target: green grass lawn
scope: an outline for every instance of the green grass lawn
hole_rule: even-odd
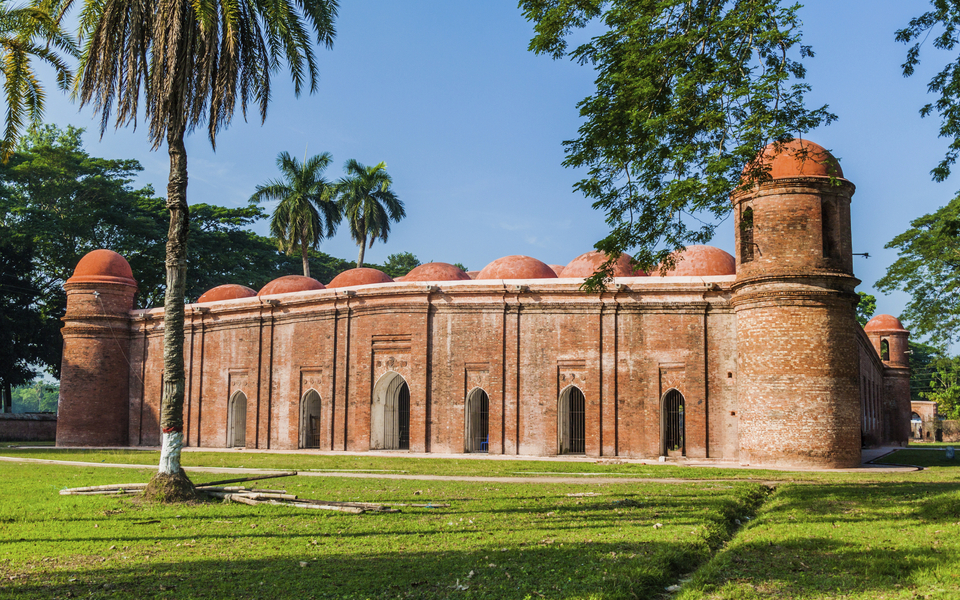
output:
[[[94,484],[147,481],[150,471],[0,463],[0,598],[453,598],[648,598],[703,562],[730,537],[735,521],[751,515],[768,490],[755,483],[714,483],[669,485],[497,484],[297,477],[270,480],[269,484],[311,499],[450,503],[450,509],[404,508],[402,513],[354,515],[280,507],[209,503],[192,506],[140,506],[127,498],[57,495],[60,488]]]
[[[946,448],[912,449],[897,450],[874,461],[877,464],[893,464],[912,465],[926,467],[934,467],[955,468],[960,467],[960,445],[957,445],[955,452],[955,458],[948,460],[946,457]],[[960,468],[956,471],[960,474]]]
[[[262,482],[308,498],[381,502],[450,503],[450,508],[403,508],[403,513],[354,515],[279,507],[208,503],[191,506],[141,506],[127,498],[58,496],[61,487],[148,480],[151,470],[0,463],[0,598],[556,598],[722,600],[763,598],[940,599],[960,599],[960,469],[957,462],[936,466],[942,451],[904,450],[886,460],[913,463],[925,457],[932,466],[920,472],[816,475],[767,472],[780,478],[773,493],[757,482],[722,480],[693,483],[575,483],[505,483],[342,478],[301,476]],[[459,474],[621,472],[643,476],[676,477],[712,471],[715,477],[755,476],[755,471],[540,461],[481,461],[376,457],[266,455],[239,453],[187,453],[185,463],[219,461],[225,467],[303,468],[283,461],[307,460],[312,468]],[[55,451],[60,458],[152,463],[154,454],[131,451],[108,454]],[[220,479],[222,475],[193,473],[196,482]],[[29,457],[50,450],[25,451]],[[679,593],[665,591],[679,583]]]

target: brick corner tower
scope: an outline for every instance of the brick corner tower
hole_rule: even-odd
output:
[[[838,161],[820,145],[800,139],[767,147],[750,168],[762,169],[764,175],[757,184],[732,196],[735,217],[737,274],[732,301],[737,318],[739,434],[739,459],[742,464],[801,467],[840,468],[859,466],[861,445],[858,354],[855,286],[860,282],[852,274],[850,203],[856,186],[844,178]]]
[[[890,443],[905,446],[909,441],[910,435],[911,397],[910,393],[909,334],[897,318],[890,315],[881,314],[873,317],[865,326],[864,330],[884,365],[883,376],[883,414],[885,418],[881,443]]]
[[[63,285],[68,299],[62,332],[64,342],[61,375],[61,395],[58,413],[56,446],[122,446],[128,444],[129,346],[130,332],[129,317],[137,287],[130,266],[122,256],[114,252],[100,249],[86,254],[79,262],[72,277]]]

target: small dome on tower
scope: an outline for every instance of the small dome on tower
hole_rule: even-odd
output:
[[[420,265],[412,270],[402,278],[404,282],[456,281],[470,280],[469,275],[459,268],[451,264],[440,262],[433,262]]]
[[[802,177],[832,177],[843,178],[843,173],[838,161],[831,153],[821,146],[807,140],[795,139],[781,144],[778,153],[775,143],[768,144],[761,153],[759,159],[763,161],[764,170],[769,168],[768,174],[771,179]],[[745,172],[759,165],[754,163],[744,168]]]
[[[701,245],[690,245],[680,255],[675,255],[675,266],[666,272],[665,276],[711,276],[736,275],[736,262],[734,257],[725,251],[716,247]],[[654,274],[659,274],[659,270]]]
[[[257,292],[250,288],[242,285],[234,284],[225,284],[211,289],[207,291],[198,298],[197,303],[201,303],[230,300],[257,296]]]
[[[324,285],[315,279],[299,275],[289,275],[275,279],[264,286],[257,295],[261,296],[326,289]]]
[[[496,260],[487,265],[477,276],[476,280],[505,279],[542,279],[557,278],[557,274],[546,264],[534,258],[520,255],[511,255]]]
[[[868,332],[905,332],[907,331],[896,317],[885,314],[875,315],[864,327],[864,330]]]
[[[586,278],[592,276],[597,269],[606,261],[606,254],[595,250],[583,254],[571,261],[563,270],[563,278]],[[613,266],[613,277],[634,277],[647,275],[643,270],[634,271],[632,265],[632,256],[622,252]]]
[[[104,249],[98,249],[88,253],[79,261],[69,282],[89,282],[94,281],[98,282],[121,283],[132,285],[136,285],[130,265],[123,256],[113,251]]]
[[[393,279],[386,274],[376,269],[364,267],[347,270],[341,273],[334,278],[327,286],[328,289],[393,282]]]

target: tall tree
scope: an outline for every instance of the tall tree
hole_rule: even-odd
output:
[[[4,98],[7,104],[4,132],[0,145],[0,158],[6,163],[16,146],[27,119],[38,125],[43,115],[45,94],[31,62],[33,58],[53,68],[56,74],[57,86],[64,90],[68,89],[72,78],[72,73],[64,60],[55,49],[72,56],[77,56],[77,47],[70,37],[62,32],[59,25],[45,6],[9,8],[6,1],[0,0],[0,76],[3,80]]]
[[[32,364],[41,359],[44,345],[44,320],[35,306],[41,291],[32,283],[30,276],[33,269],[32,250],[29,246],[15,242],[7,227],[0,226],[0,412],[11,413],[12,401],[12,388],[32,380],[35,374]]]
[[[277,165],[281,172],[281,179],[272,180],[263,185],[258,185],[250,202],[279,201],[270,219],[270,232],[277,240],[279,248],[290,255],[296,250],[300,250],[304,276],[310,277],[309,249],[317,249],[324,236],[333,236],[341,219],[340,207],[335,198],[335,187],[323,177],[323,172],[332,161],[332,155],[326,152],[307,159],[302,163],[285,151],[277,157]]]
[[[412,252],[402,252],[388,255],[382,266],[381,270],[389,276],[394,278],[404,276],[422,263],[418,259]]]
[[[338,182],[337,189],[344,215],[349,223],[352,237],[359,246],[357,267],[363,267],[365,249],[368,241],[371,248],[376,238],[386,243],[390,230],[390,221],[398,222],[406,216],[403,203],[390,188],[393,180],[386,171],[386,162],[381,162],[373,166],[366,166],[351,158],[344,167],[347,175]]]
[[[672,251],[690,243],[705,243],[712,237],[715,219],[730,211],[729,194],[742,185],[743,171],[766,143],[794,138],[835,118],[826,107],[806,109],[803,58],[814,56],[810,47],[802,45],[798,6],[782,7],[779,0],[660,0],[646,3],[629,0],[521,0],[520,6],[536,30],[529,49],[556,59],[567,57],[596,70],[596,92],[578,104],[583,121],[577,138],[566,142],[565,166],[587,169],[587,176],[573,186],[605,213],[612,232],[595,246],[614,258],[629,250],[643,267],[667,260]],[[573,31],[598,21],[603,32],[572,49],[567,44]],[[747,171],[747,184],[764,177],[763,164]]]
[[[161,406],[162,449],[158,477],[188,482],[179,465],[183,439],[184,363],[183,356],[184,290],[189,213],[187,202],[187,161],[184,136],[203,124],[215,149],[217,133],[232,120],[238,99],[245,117],[249,101],[255,102],[263,123],[271,94],[271,77],[286,60],[298,96],[308,79],[311,92],[316,89],[317,71],[311,29],[318,43],[332,47],[337,0],[249,0],[237,3],[208,0],[158,0],[150,3],[137,0],[84,0],[80,18],[80,36],[83,47],[76,91],[82,105],[92,104],[101,115],[101,131],[105,130],[115,113],[117,127],[136,122],[142,100],[150,139],[155,149],[166,143],[170,165],[166,202],[170,215],[166,253],[166,280],[164,343],[164,379]],[[59,0],[58,6],[64,13],[76,0]]]

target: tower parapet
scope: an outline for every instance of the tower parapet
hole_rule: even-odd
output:
[[[64,343],[61,376],[61,395],[58,414],[57,446],[119,446],[128,444],[129,398],[129,317],[137,287],[130,266],[122,256],[109,250],[95,250],[85,255],[78,264],[73,275],[64,285],[67,296],[67,307],[62,332]]]
[[[768,176],[749,189],[733,194],[737,255],[737,276],[732,301],[737,318],[740,463],[840,468],[860,464],[859,368],[856,341],[855,288],[859,281],[853,276],[850,225],[850,201],[856,187],[844,178],[836,159],[820,146],[802,139],[767,147],[752,167],[763,170]]]

